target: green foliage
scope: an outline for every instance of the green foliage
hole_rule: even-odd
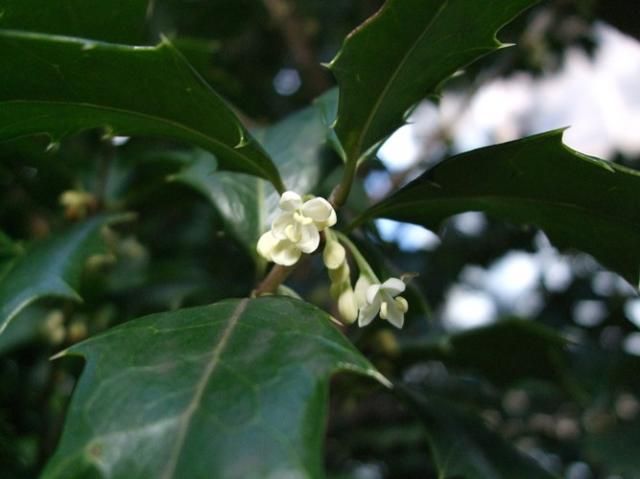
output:
[[[242,174],[215,171],[211,170],[212,160],[205,152],[195,151],[187,167],[171,178],[185,183],[206,196],[219,211],[228,229],[239,239],[252,255],[256,255],[255,246],[260,235],[268,226],[271,220],[269,216],[277,207],[279,196],[272,186],[265,182]],[[326,95],[312,106],[292,115],[278,124],[255,131],[254,135],[273,159],[288,189],[304,194],[310,193],[317,188],[325,169],[324,148],[329,132],[321,106],[325,100]]]
[[[640,278],[640,229],[636,220],[640,214],[637,192],[640,187],[640,176],[638,172],[579,154],[562,145],[562,132],[553,132],[505,144],[486,148],[459,155],[444,161],[365,213],[365,217],[384,217],[420,224],[435,230],[448,216],[467,211],[481,211],[512,222],[533,224],[545,231],[552,241],[562,248],[572,248],[590,253],[606,266],[619,273],[633,285],[638,286]]]
[[[13,259],[10,265],[0,279],[0,333],[6,328],[11,320],[26,306],[43,297],[54,297],[65,298],[77,301],[81,299],[77,291],[80,284],[81,274],[86,260],[91,256],[105,251],[100,230],[107,224],[114,221],[114,217],[99,216],[75,226],[52,238],[38,242],[21,255]]]
[[[253,174],[269,180],[279,189],[283,189],[279,174],[267,155],[249,134],[223,99],[216,95],[166,39],[157,47],[133,47],[105,44],[90,40],[0,30],[0,52],[3,56],[2,84],[0,121],[4,127],[0,130],[0,141],[30,134],[46,133],[54,144],[66,135],[86,129],[103,127],[109,135],[145,135],[166,137],[195,144],[216,154],[221,168]]]
[[[68,478],[70,471],[76,471],[77,477],[141,478],[208,477],[242,478],[251,477],[322,477],[321,449],[329,376],[335,371],[349,371],[379,377],[367,360],[332,326],[326,313],[301,301],[282,298],[227,300],[214,305],[154,315],[136,320],[67,350],[62,355],[83,355],[89,362],[70,408],[70,417],[58,451],[44,473],[44,478]]]
[[[545,471],[532,460],[519,453],[501,438],[487,429],[475,414],[452,406],[445,401],[434,397],[424,398],[409,390],[404,390],[402,395],[415,409],[429,432],[429,443],[439,471],[439,477],[451,479],[461,477],[468,479],[503,479],[515,477],[526,479],[550,479],[557,477]]]
[[[563,250],[585,252],[636,287],[640,277],[640,175],[636,170],[583,155],[564,146],[560,130],[446,158],[425,172],[405,171],[392,184],[421,175],[369,208],[363,180],[380,162],[364,163],[422,99],[437,97],[443,84],[473,62],[503,47],[495,35],[536,0],[388,0],[376,14],[380,2],[295,2],[296,11],[284,0],[263,2],[107,0],[0,0],[0,472],[6,478],[286,478],[361,477],[358,466],[375,466],[383,477],[459,479],[542,479],[564,476],[571,462],[589,462],[597,479],[619,473],[633,479],[640,474],[637,455],[640,386],[637,359],[621,352],[625,335],[638,331],[626,318],[632,300],[614,278],[608,293],[585,254],[565,291],[537,288],[538,311],[523,319],[497,306],[497,323],[455,332],[442,318],[449,292],[482,269],[512,249],[535,251],[535,226]],[[442,247],[410,253],[381,240],[370,220],[386,217],[440,231]],[[484,233],[467,239],[446,227],[448,217],[473,210],[491,217]],[[511,30],[527,29],[527,47],[541,54],[533,36],[560,10],[542,5]],[[604,322],[587,326],[573,322],[579,304],[607,302]],[[505,56],[477,68],[494,75],[532,60]],[[317,59],[335,53],[346,30],[364,20],[346,39],[329,68],[338,83],[335,89]],[[304,255],[297,264],[266,265],[277,249]],[[379,317],[367,328],[356,327],[358,311],[374,308]],[[384,319],[393,315],[404,331],[392,330]]]
[[[32,31],[119,43],[140,44],[144,38],[144,19],[148,9],[148,0],[113,0],[108,2],[92,0],[51,0],[44,2],[37,0],[1,0],[0,5],[0,29]]]
[[[481,2],[473,0],[393,0],[386,3],[379,13],[347,38],[342,49],[330,66],[340,85],[340,99],[336,129],[349,161],[354,163],[404,123],[406,112],[419,101],[426,97],[435,95],[442,84],[461,68],[483,56],[502,47],[495,39],[496,31],[524,9],[534,4],[538,0],[496,0]]]

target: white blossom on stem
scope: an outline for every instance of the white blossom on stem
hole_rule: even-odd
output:
[[[290,266],[296,263],[303,253],[312,253],[318,248],[320,241],[320,231],[335,224],[337,219],[335,211],[329,202],[323,198],[318,197],[305,201],[296,192],[286,191],[280,198],[279,206],[282,211],[273,221],[271,229],[262,235],[257,244],[257,250],[259,254],[268,260],[284,266]]]
[[[358,326],[363,327],[367,325],[379,314],[381,318],[388,321],[397,328],[402,328],[404,321],[404,316],[408,309],[408,303],[405,298],[398,295],[405,291],[406,287],[404,282],[400,279],[396,278],[390,278],[381,284],[376,283],[372,284],[370,280],[362,274],[355,285],[355,293],[359,306]]]

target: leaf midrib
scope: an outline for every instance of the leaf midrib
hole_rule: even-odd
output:
[[[424,37],[429,31],[442,12],[449,3],[449,0],[445,0],[419,36],[400,61],[397,67],[393,72],[373,106],[370,113],[367,118],[363,127],[354,151],[349,157],[349,161],[357,161],[361,153],[363,141],[367,135],[373,121],[377,114],[393,83],[408,60]]]
[[[181,451],[186,440],[188,430],[194,415],[200,405],[204,392],[220,361],[220,358],[226,347],[237,325],[240,318],[248,305],[249,298],[244,298],[237,305],[231,315],[228,322],[212,352],[211,357],[196,385],[193,396],[186,409],[180,416],[178,424],[177,438],[170,453],[169,458],[161,477],[163,479],[170,479],[175,477],[175,473],[179,460]]]

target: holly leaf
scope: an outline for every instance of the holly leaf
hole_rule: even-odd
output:
[[[0,0],[0,29],[14,29],[86,38],[117,43],[140,44],[144,38],[145,19],[148,9],[148,0],[111,0],[107,2],[100,0],[48,0],[44,3],[40,0]]]
[[[221,215],[228,229],[247,249],[254,257],[256,253],[256,244],[259,237],[269,227],[272,213],[276,211],[280,196],[271,185],[261,180],[241,174],[212,170],[210,166],[212,160],[206,152],[194,151],[188,166],[171,178],[190,186],[209,198]],[[287,188],[301,194],[311,193],[321,181],[326,167],[322,153],[329,134],[329,127],[325,122],[324,95],[313,105],[290,116],[273,126],[256,131],[255,136],[271,156],[282,175]]]
[[[323,477],[322,451],[329,378],[335,371],[350,371],[382,379],[366,359],[332,326],[326,313],[307,303],[285,297],[266,297],[257,299],[226,300],[214,305],[152,315],[125,324],[70,348],[61,355],[81,355],[88,361],[71,403],[60,446],[44,472],[43,479],[67,478],[70,470],[83,477],[123,478],[152,477],[162,479],[194,477],[246,478]]]
[[[497,31],[525,9],[535,4],[538,0],[488,0],[480,2],[476,0],[388,0],[379,12],[348,36],[340,52],[329,66],[337,79],[340,87],[339,109],[335,129],[350,162],[356,162],[404,123],[406,112],[419,101],[438,92],[440,86],[461,68],[489,53],[504,47],[495,37]]]
[[[224,100],[215,93],[166,39],[156,47],[131,47],[56,36],[7,31],[0,31],[0,82],[3,86],[0,96],[0,141],[33,134],[47,134],[54,144],[66,135],[86,129],[104,127],[109,134],[159,136],[194,144],[216,154],[220,167],[261,177],[272,182],[277,189],[283,189],[279,174],[268,156],[246,130]]]
[[[508,479],[516,477],[520,479],[551,479],[558,478],[541,467],[532,459],[524,455],[503,439],[483,425],[477,414],[432,395],[427,398],[405,387],[399,386],[395,388],[401,398],[405,400],[419,417],[427,432],[432,457],[438,471],[438,477],[444,479]]]
[[[638,286],[640,275],[640,221],[640,172],[583,155],[563,145],[561,130],[516,141],[469,152],[447,159],[366,212],[356,223],[361,223],[365,218],[382,217],[419,224],[434,230],[449,216],[467,211],[483,211],[491,215],[511,222],[535,225],[543,230],[559,248],[580,250],[592,255],[605,266],[621,275],[634,286]]]
[[[85,262],[89,257],[103,251],[101,232],[102,227],[117,220],[119,217],[107,216],[99,216],[78,224],[59,234],[35,243],[21,255],[12,260],[0,280],[0,332],[1,334],[16,315],[27,306],[44,297],[56,297],[78,301],[82,300],[77,292]]]

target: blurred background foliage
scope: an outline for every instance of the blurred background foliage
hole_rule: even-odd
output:
[[[384,374],[399,380],[411,394],[427,398],[418,417],[367,381],[339,375],[333,383],[326,452],[329,478],[434,478],[438,441],[461,441],[464,453],[473,456],[477,449],[506,440],[554,474],[571,479],[640,479],[640,305],[632,287],[585,255],[554,251],[541,232],[498,222],[474,213],[450,220],[438,236],[403,225],[371,224],[355,238],[382,272],[417,272],[406,330],[395,332],[379,322],[369,329],[346,332]],[[82,365],[72,361],[48,361],[51,355],[68,345],[139,315],[249,294],[263,269],[224,228],[224,220],[205,198],[177,181],[166,181],[184,166],[175,156],[149,154],[183,147],[158,140],[107,138],[95,131],[69,138],[46,153],[39,139],[21,139],[0,145],[0,225],[7,238],[0,237],[0,270],[24,245],[72,222],[79,212],[59,205],[59,194],[68,189],[86,190],[112,209],[134,212],[136,218],[112,228],[107,234],[108,253],[91,259],[84,274],[81,305],[49,300],[27,308],[0,339],[0,475],[4,478],[34,478],[54,449],[64,418],[65,408]],[[154,44],[161,34],[169,36],[206,80],[233,104],[252,129],[269,124],[303,107],[335,83],[320,63],[332,60],[346,35],[381,6],[379,0],[252,0],[157,0],[149,13],[145,43]],[[517,44],[477,63],[447,85],[447,91],[469,101],[488,82],[525,73],[540,79],[563,68],[566,52],[577,48],[589,58],[597,46],[597,25],[604,21],[628,35],[640,38],[640,6],[624,0],[555,0],[542,3],[501,32],[501,40]],[[453,125],[434,126],[418,141],[419,161],[395,167],[382,159],[368,164],[345,212],[352,215],[456,149]],[[318,258],[314,258],[296,272],[289,285],[315,304],[332,307]],[[328,193],[339,172],[336,157],[326,163],[324,191]],[[640,156],[617,150],[611,159],[637,168]],[[481,433],[466,423],[468,413],[479,417]]]

